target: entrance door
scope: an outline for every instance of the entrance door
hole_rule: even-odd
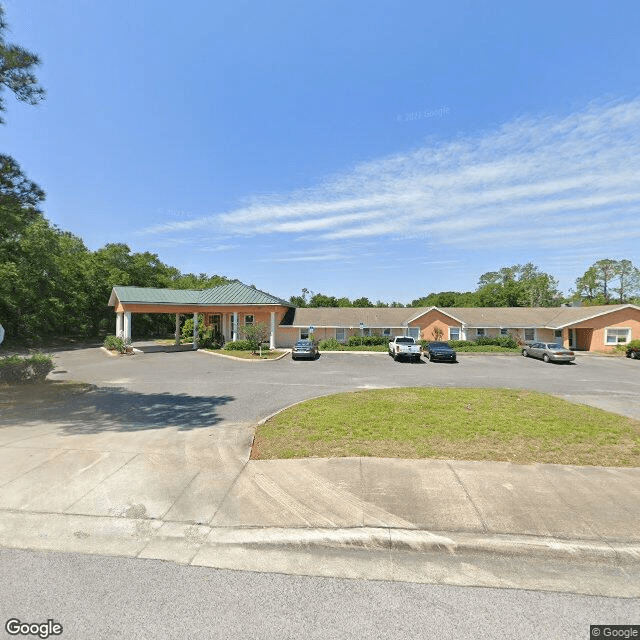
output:
[[[213,326],[215,332],[221,334],[222,325],[221,322],[221,315],[219,314],[211,314],[210,317],[210,325]]]

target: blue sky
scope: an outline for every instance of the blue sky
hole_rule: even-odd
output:
[[[33,108],[7,97],[6,125],[0,131],[2,152],[11,154],[47,193],[45,213],[53,223],[82,237],[91,250],[110,242],[126,242],[135,251],[150,251],[180,270],[224,274],[286,298],[304,288],[330,295],[408,302],[433,290],[474,290],[481,273],[529,260],[557,277],[565,293],[592,262],[607,257],[640,263],[638,211],[640,184],[640,6],[636,1],[501,2],[484,0],[383,2],[377,1],[170,2],[163,0],[3,0],[11,32],[6,38],[38,53],[44,61],[37,74],[47,90],[47,101]]]

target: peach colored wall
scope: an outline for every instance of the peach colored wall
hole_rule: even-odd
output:
[[[640,310],[628,308],[591,319],[571,326],[571,328],[578,329],[593,329],[590,335],[585,331],[578,331],[578,336],[583,338],[583,345],[579,341],[578,348],[594,351],[612,351],[616,346],[605,343],[605,328],[631,328],[631,340],[640,339]]]
[[[461,323],[437,310],[431,310],[422,316],[411,322],[409,326],[420,328],[420,338],[426,340],[434,340],[433,331],[436,328],[440,328],[442,332],[442,340],[449,340],[449,327],[461,327]]]

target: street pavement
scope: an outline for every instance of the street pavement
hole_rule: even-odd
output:
[[[502,386],[538,389],[638,417],[638,362],[623,359],[584,357],[574,366],[552,365],[513,356],[461,356],[459,365],[396,363],[384,354],[325,354],[316,362],[274,361],[244,362],[200,352],[158,352],[112,358],[99,348],[58,351],[52,380],[81,380],[94,385],[87,391],[51,401],[11,389],[0,390],[0,547],[71,552],[167,560],[190,565],[291,574],[530,589],[637,598],[640,594],[640,469],[456,461],[349,458],[262,461],[248,459],[256,423],[279,409],[304,399],[352,389],[405,386]]]

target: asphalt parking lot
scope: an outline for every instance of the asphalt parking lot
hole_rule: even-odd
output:
[[[236,361],[200,352],[157,352],[125,357],[110,357],[98,348],[56,353],[57,369],[49,377],[53,379],[75,379],[95,384],[105,392],[121,392],[134,407],[143,401],[148,410],[134,418],[139,421],[153,420],[153,414],[174,408],[180,412],[182,424],[201,421],[203,412],[214,422],[256,422],[293,403],[313,397],[358,389],[423,386],[524,388],[556,394],[569,400],[587,404],[640,419],[640,363],[631,359],[580,355],[574,364],[554,364],[514,355],[459,355],[459,363],[396,362],[386,354],[338,353],[323,354],[317,361],[292,361],[289,356],[277,361]],[[129,421],[135,417],[129,412]]]
[[[286,406],[308,398],[349,390],[409,386],[533,388],[640,418],[638,362],[619,358],[580,356],[576,365],[553,365],[516,356],[460,356],[460,364],[395,362],[385,354],[326,353],[316,361],[239,361],[200,352],[159,352],[113,358],[97,347],[56,352],[53,379],[84,381],[96,386],[86,392],[65,394],[63,385],[52,403],[38,386],[0,389],[0,547],[151,558],[218,568],[360,578],[571,591],[590,594],[638,597],[637,565],[640,515],[639,469],[445,460],[412,460],[365,458],[314,458],[294,460],[250,460],[255,423]]]

